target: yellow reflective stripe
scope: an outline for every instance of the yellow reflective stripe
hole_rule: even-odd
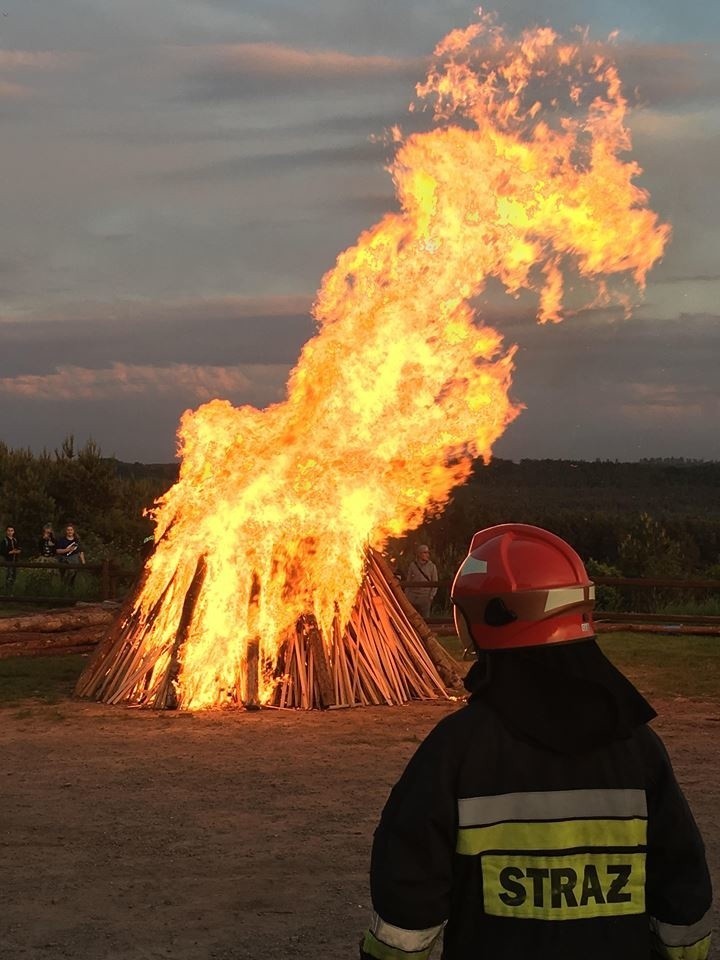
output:
[[[460,798],[458,802],[459,825],[464,827],[490,825],[511,820],[521,821],[536,820],[563,820],[575,818],[608,818],[612,817],[629,818],[647,816],[647,804],[645,791],[637,789],[580,789],[555,791],[532,791],[497,795]]]
[[[538,919],[559,921],[645,913],[645,854],[602,854],[586,853],[558,857],[519,855],[485,855],[482,861],[484,911],[489,915],[522,919]]]
[[[671,947],[661,943],[656,943],[656,947],[659,951],[661,956],[666,958],[666,960],[708,960],[711,943],[711,936],[708,935],[701,940],[691,945]]]
[[[537,821],[531,822],[509,822],[480,827],[459,828],[456,852],[466,855],[476,855],[491,850],[552,850],[585,847],[636,847],[646,844],[647,821],[639,817],[627,820],[603,819],[587,819],[556,822]]]
[[[377,939],[372,932],[368,930],[365,935],[362,946],[363,952],[377,960],[428,960],[433,947],[432,943],[425,949],[418,951],[413,951],[409,952],[397,947],[390,946]]]

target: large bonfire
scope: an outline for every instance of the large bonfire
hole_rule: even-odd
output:
[[[78,691],[111,700],[195,709],[246,703],[309,706],[324,700],[301,691],[310,682],[334,702],[390,702],[442,692],[420,650],[409,647],[383,665],[384,652],[367,652],[368,621],[390,616],[376,577],[370,599],[360,588],[379,561],[370,549],[418,525],[429,508],[438,508],[468,475],[474,458],[490,456],[493,444],[519,411],[508,398],[515,350],[477,316],[472,301],[496,277],[512,296],[526,288],[538,292],[540,322],[561,320],[567,279],[595,305],[619,298],[627,306],[627,288],[606,281],[616,273],[629,289],[643,288],[647,272],[662,253],[670,231],[647,206],[648,195],[633,182],[641,169],[623,156],[630,147],[622,85],[606,49],[581,35],[566,41],[547,28],[530,30],[511,40],[489,17],[451,33],[439,45],[415,106],[428,110],[429,131],[408,135],[392,130],[394,158],[389,166],[401,211],[388,214],[344,252],[324,278],[314,306],[318,334],[306,344],[289,380],[286,400],[263,410],[216,400],[183,415],[179,433],[182,462],[179,481],[156,505],[156,549],[119,629],[83,677]],[[391,630],[371,635],[401,637],[411,618],[405,612]],[[407,660],[424,684],[405,683]]]

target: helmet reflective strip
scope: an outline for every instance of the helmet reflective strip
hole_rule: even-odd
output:
[[[556,588],[547,591],[544,610],[546,613],[560,608],[566,606],[582,602],[587,599],[594,599],[594,586],[590,588],[579,586],[578,587]]]
[[[459,578],[472,574],[483,573],[487,573],[487,561],[477,559],[470,554],[465,560],[459,570],[457,576]]]

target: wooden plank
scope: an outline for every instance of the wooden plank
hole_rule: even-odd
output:
[[[323,638],[314,615],[307,615],[302,617],[300,627],[313,658],[313,663],[320,700],[320,706],[327,707],[336,703],[336,699],[331,671]]]
[[[247,710],[255,710],[260,708],[259,695],[259,637],[254,637],[248,641],[245,664],[245,692],[244,705]]]
[[[175,709],[178,704],[176,684],[180,669],[180,650],[188,637],[198,599],[201,593],[207,571],[207,564],[205,554],[198,557],[195,571],[183,601],[183,605],[171,651],[167,672],[156,694],[148,705],[158,709]]]
[[[386,561],[378,551],[369,548],[368,555],[370,560],[378,570],[379,577],[392,594],[422,642],[429,656],[446,686],[453,691],[462,690],[462,682],[456,668],[455,662],[439,643],[423,619],[412,606],[394,577]]]

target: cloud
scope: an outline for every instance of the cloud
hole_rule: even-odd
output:
[[[90,301],[68,304],[45,311],[42,318],[38,316],[28,319],[35,320],[44,319],[54,322],[73,319],[87,321],[139,322],[146,323],[183,320],[204,321],[220,318],[273,318],[307,313],[311,304],[311,297],[299,294],[289,295],[195,297],[147,301],[141,298],[121,300],[112,302]]]
[[[511,397],[526,406],[521,416],[511,425],[496,447],[496,456],[515,458],[526,457],[614,458],[632,461],[646,456],[684,456],[720,460],[720,438],[713,428],[720,414],[715,358],[720,354],[720,317],[707,314],[688,315],[669,320],[632,319],[614,322],[596,310],[552,327],[515,323],[507,338],[519,344]]]
[[[313,50],[273,43],[241,43],[239,44],[176,48],[177,56],[194,64],[200,59],[202,66],[192,69],[189,79],[191,99],[216,101],[286,95],[296,97],[305,95],[310,91],[326,91],[329,97],[337,96],[338,92],[382,87],[394,80],[405,80],[409,83],[422,75],[423,61],[419,59],[345,53],[337,50]]]
[[[222,9],[244,19],[244,24],[235,25],[234,35],[247,37],[250,31],[252,36],[287,43],[317,44],[320,36],[327,45],[373,51],[431,50],[434,44],[447,30],[465,23],[472,14],[473,4],[465,0],[358,0],[314,0],[311,17],[305,4],[294,2],[270,3],[266,0],[243,0],[242,5],[235,0],[205,0],[202,5],[203,16],[207,16],[208,8]],[[252,14],[257,18],[253,25],[247,18]],[[525,0],[525,22],[527,18],[527,0]]]
[[[658,108],[666,108],[686,103],[716,101],[720,93],[720,43],[675,43],[621,44],[617,49],[617,57],[624,86],[627,91],[635,90],[638,103]]]
[[[388,148],[382,143],[360,140],[359,142],[344,146],[333,146],[235,157],[168,173],[152,173],[151,178],[163,181],[221,179],[253,174],[260,175],[274,175],[293,172],[303,169],[322,167],[343,167],[371,164],[380,165],[388,159]]]
[[[26,375],[44,376],[60,367],[103,369],[118,363],[130,367],[167,366],[172,364],[222,367],[233,361],[243,369],[249,365],[291,366],[295,361],[303,344],[314,332],[314,324],[309,314],[310,298],[301,296],[270,296],[261,298],[224,297],[212,298],[191,298],[168,301],[127,300],[114,303],[91,302],[69,303],[40,315],[29,315],[0,322],[0,376],[7,380]]]
[[[373,218],[380,218],[390,212],[399,211],[399,202],[393,193],[385,193],[379,192],[367,192],[335,198],[327,204],[335,210],[355,212],[359,211]]]
[[[284,96],[296,97],[326,91],[329,97],[344,92],[386,90],[394,85],[400,91],[407,84],[407,100],[412,98],[412,85],[424,76],[429,61],[427,57],[355,54],[333,49],[311,49],[270,42],[206,45],[170,48],[171,56],[182,64],[188,63],[189,99],[216,101]],[[720,44],[712,42],[662,43],[621,42],[616,45],[604,44],[610,57],[617,60],[624,86],[632,101],[640,105],[665,109],[687,103],[715,101],[720,93]]]
[[[661,279],[655,279],[654,283],[672,284],[679,283],[715,283],[720,281],[720,274],[697,274],[695,275],[676,275],[665,277]]]
[[[715,394],[702,387],[694,387],[691,383],[680,387],[673,384],[636,383],[627,385],[624,391],[626,395],[621,406],[623,413],[646,423],[649,418],[658,419],[684,420],[689,417],[702,416],[709,402],[717,408],[719,401]]]
[[[85,56],[77,53],[54,51],[37,51],[2,49],[0,53],[0,71],[23,69],[46,71],[51,71],[73,65],[79,62]]]
[[[0,100],[8,101],[15,100],[23,100],[33,96],[35,91],[25,83],[18,83],[7,78],[21,72],[26,75],[40,73],[45,74],[78,64],[83,60],[87,59],[86,55],[48,50],[38,51],[15,49],[0,49],[0,76],[0,91]]]
[[[23,85],[8,82],[0,80],[0,98],[13,100],[20,99],[30,96],[32,92],[29,88]]]
[[[266,392],[268,387],[280,399],[282,387],[289,371],[289,367],[277,365],[199,366],[187,364],[174,364],[166,366],[138,366],[115,363],[106,368],[92,369],[76,366],[59,367],[52,373],[41,375],[19,375],[0,378],[0,392],[29,400],[66,401],[88,401],[126,395],[181,395],[187,398],[186,402],[204,402],[216,397],[230,398],[253,393],[259,388]]]
[[[336,50],[310,50],[273,43],[240,43],[229,45],[217,45],[208,49],[215,60],[228,71],[261,76],[285,77],[293,79],[311,74],[329,80],[350,75],[364,75],[369,74],[396,75],[417,64],[417,60],[384,56],[352,54]]]

